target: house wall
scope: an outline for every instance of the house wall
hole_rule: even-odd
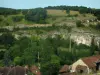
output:
[[[72,64],[72,70],[70,71],[75,72],[76,72],[76,68],[78,65],[87,66],[87,70],[89,74],[89,69],[87,65],[80,59],[79,60]]]

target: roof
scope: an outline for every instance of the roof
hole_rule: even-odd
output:
[[[64,65],[60,70],[59,72],[61,73],[66,72],[70,71],[69,70],[69,66],[68,65]]]
[[[85,57],[87,58],[82,58],[83,62],[90,68],[92,68],[96,66],[96,61],[97,63],[100,59],[100,55],[95,55],[97,56]]]
[[[9,73],[8,71],[9,75],[15,75],[13,74],[20,75],[25,75],[27,72],[25,68],[20,66],[15,66],[11,68],[9,68]]]
[[[30,67],[30,71],[36,75],[41,75],[41,73],[38,67],[34,65]]]

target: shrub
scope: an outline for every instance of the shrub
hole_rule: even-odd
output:
[[[3,60],[0,60],[0,68],[2,66],[3,68],[4,64]]]
[[[4,16],[0,15],[0,22],[4,20]]]
[[[23,18],[23,16],[13,16],[12,19],[14,22],[18,22],[22,20]]]
[[[80,20],[79,20],[77,21],[76,22],[76,26],[79,27],[83,27],[84,26]]]
[[[97,23],[96,28],[96,29],[100,29],[100,23]]]
[[[95,28],[95,25],[91,24],[89,24],[89,27],[94,28]]]

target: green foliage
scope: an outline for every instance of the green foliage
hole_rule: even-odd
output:
[[[4,16],[2,15],[0,15],[0,21],[1,23],[4,19]]]
[[[23,16],[24,15],[28,14],[28,11],[30,10],[24,9],[22,11]]]
[[[0,32],[10,32],[8,29],[4,28],[0,28]]]
[[[0,51],[0,60],[2,60],[4,56],[5,51]]]
[[[100,23],[97,23],[96,28],[96,29],[100,29]]]
[[[3,61],[5,66],[10,66],[11,62],[10,52],[11,51],[7,50],[4,55],[4,57]]]
[[[91,44],[90,49],[91,55],[94,55],[95,51],[95,45],[96,47],[95,43],[94,39],[95,41],[95,39],[94,35],[91,40]]]
[[[89,27],[94,28],[95,28],[95,25],[91,24],[89,24]]]
[[[0,60],[0,67],[3,67],[4,65],[4,64],[3,60]]]
[[[82,44],[78,45],[72,40],[71,39],[72,43],[71,44],[72,48],[70,52],[69,49],[69,38],[67,39],[63,39],[61,35],[55,35],[55,37],[53,38],[50,36],[45,39],[41,39],[41,38],[37,36],[33,36],[30,38],[25,37],[18,39],[20,40],[15,41],[15,43],[5,52],[4,57],[2,60],[4,60],[5,65],[9,65],[13,64],[18,65],[33,65],[33,64],[37,65],[38,63],[42,64],[39,66],[41,67],[41,71],[43,74],[44,75],[58,75],[59,70],[60,66],[65,65],[63,64],[67,64],[69,65],[73,63],[73,62],[79,58],[87,56],[91,55],[90,54],[89,47],[85,45]]]
[[[15,24],[13,23],[12,19],[6,18],[4,18],[4,20],[0,22],[0,26],[2,27],[3,26],[9,26],[10,24],[10,26]]]
[[[10,33],[5,33],[1,35],[0,38],[0,44],[6,45],[5,46],[5,47],[9,47],[10,46],[14,43],[15,39],[13,35]]]
[[[97,19],[100,20],[100,13],[98,16],[97,14]]]
[[[42,66],[42,71],[43,75],[48,75],[46,74],[51,75],[58,75],[60,64],[60,60],[58,56],[54,55],[51,56],[51,61],[46,63]]]
[[[20,21],[25,17],[21,16],[13,16],[12,19],[14,22],[19,22]]]
[[[21,57],[17,56],[19,57],[15,57],[14,60],[14,64],[16,65],[20,65],[21,63]]]
[[[66,11],[67,14],[70,14],[70,10],[68,8]]]
[[[47,16],[47,13],[45,9],[41,8],[35,8],[37,9],[32,9],[28,12],[29,13],[25,15],[25,18],[26,20],[38,23],[45,23],[45,20]]]
[[[78,44],[80,45],[77,45],[76,49],[89,49],[90,47],[86,45],[82,44]]]
[[[4,15],[4,16],[17,14],[20,13],[20,10],[13,9],[9,8],[6,8],[0,7],[0,15]]]
[[[84,27],[84,26],[80,20],[77,20],[76,22],[76,26],[79,27]]]

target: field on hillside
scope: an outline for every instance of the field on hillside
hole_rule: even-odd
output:
[[[64,24],[65,23],[66,24],[75,25],[76,20],[86,20],[94,18],[96,18],[94,15],[90,14],[81,14],[77,11],[72,11],[71,9],[70,14],[70,16],[67,12],[66,14],[66,10],[61,10],[51,9],[47,9],[47,15],[48,17],[46,19],[46,23],[49,24],[55,24],[53,23],[60,24]],[[30,25],[34,25],[37,23],[30,21],[26,20],[24,15],[21,13],[20,14],[14,15],[9,15],[6,17],[5,18],[2,14],[1,16],[3,17],[3,20],[0,24],[1,25],[5,26],[14,25],[23,24]],[[17,22],[15,22],[13,21],[13,17],[17,17],[15,16],[19,17],[17,16],[21,17],[19,16],[23,17],[23,19]]]
[[[66,16],[66,11],[64,10],[58,10],[48,9],[47,12],[48,15],[57,16]]]
[[[59,10],[51,9],[47,9],[47,14],[53,16],[67,16],[68,14],[67,15],[66,10]],[[76,15],[77,13],[77,15],[81,14],[77,11],[70,11],[70,15]]]
[[[52,24],[56,24],[59,25],[57,24],[61,25],[65,24],[68,25],[75,26],[77,20],[79,20],[85,22],[87,25],[87,20],[95,19],[96,17],[92,14],[81,14],[77,11],[73,11],[71,10],[69,14],[65,12],[67,11],[65,10],[58,10],[52,9],[48,9],[47,11],[48,19],[47,17],[47,22],[51,24],[52,22]]]

